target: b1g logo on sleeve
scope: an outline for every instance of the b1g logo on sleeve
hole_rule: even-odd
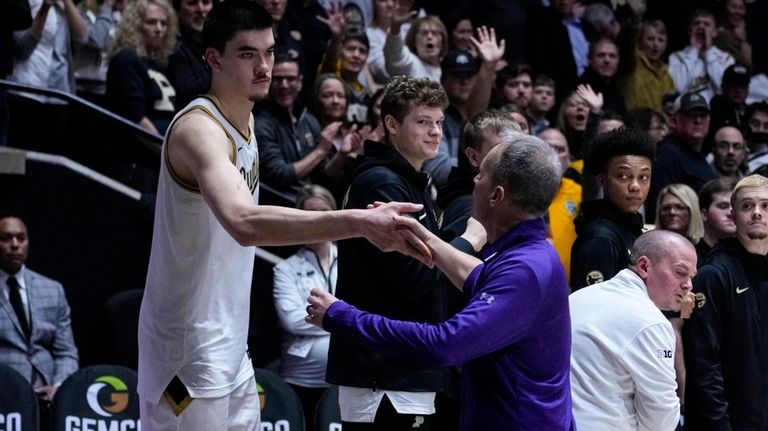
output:
[[[673,354],[672,350],[659,349],[658,351],[657,349],[657,356],[660,358],[665,358],[670,359],[668,358],[673,358]]]

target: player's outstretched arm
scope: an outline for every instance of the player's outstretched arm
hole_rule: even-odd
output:
[[[368,210],[352,210],[319,212],[272,206],[257,206],[245,181],[232,162],[234,155],[231,143],[221,128],[204,114],[193,111],[176,121],[168,141],[168,157],[175,174],[189,184],[198,187],[204,200],[227,231],[237,242],[245,246],[258,245],[285,245],[337,240],[354,237],[365,237],[384,251],[397,251],[418,259],[431,266],[432,262],[430,251],[418,237],[406,229],[402,229],[395,219],[400,215],[421,210],[421,205],[406,203],[392,203]]]

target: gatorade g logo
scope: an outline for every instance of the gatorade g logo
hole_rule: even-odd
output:
[[[125,410],[128,405],[129,400],[128,387],[123,381],[116,377],[112,376],[102,376],[95,379],[95,382],[88,387],[87,392],[87,402],[90,408],[96,413],[102,416],[109,417]]]

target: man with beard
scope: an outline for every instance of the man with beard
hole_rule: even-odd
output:
[[[300,244],[366,236],[384,250],[400,250],[431,264],[431,255],[422,242],[395,225],[394,217],[401,213],[422,210],[420,205],[390,203],[367,211],[302,211],[283,207],[259,206],[258,154],[251,111],[254,101],[267,97],[272,72],[274,44],[271,16],[258,4],[250,0],[228,0],[211,11],[203,27],[204,57],[213,74],[210,93],[193,101],[174,118],[163,145],[150,261],[139,320],[139,364],[138,383],[142,426],[146,431],[175,429],[192,430],[259,430],[259,398],[247,346],[249,307],[255,251],[253,245],[277,245]]]
[[[768,323],[765,318],[768,308],[768,257],[768,178],[758,175],[751,175],[738,182],[731,197],[732,215],[736,230],[736,238],[726,238],[719,241],[694,279],[693,288],[696,298],[696,308],[693,315],[683,328],[683,335],[687,373],[686,402],[686,429],[698,430],[711,429],[732,430],[765,429],[768,423]]]
[[[518,106],[524,113],[528,108],[532,97],[533,81],[532,83],[533,73],[531,67],[525,64],[513,64],[502,69],[499,73],[496,79],[495,88],[498,100],[500,106],[511,104]]]
[[[748,168],[746,163],[747,157],[747,147],[742,134],[737,128],[730,126],[723,126],[714,134],[713,159],[711,166],[716,173],[722,176],[731,176],[739,179],[745,176]]]

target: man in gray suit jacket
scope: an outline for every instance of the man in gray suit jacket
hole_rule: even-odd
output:
[[[29,241],[26,225],[20,218],[9,213],[0,213],[0,362],[11,366],[31,382],[36,391],[48,399],[52,398],[58,387],[67,377],[78,369],[78,356],[70,325],[70,310],[61,284],[32,271],[25,266],[28,253]]]

